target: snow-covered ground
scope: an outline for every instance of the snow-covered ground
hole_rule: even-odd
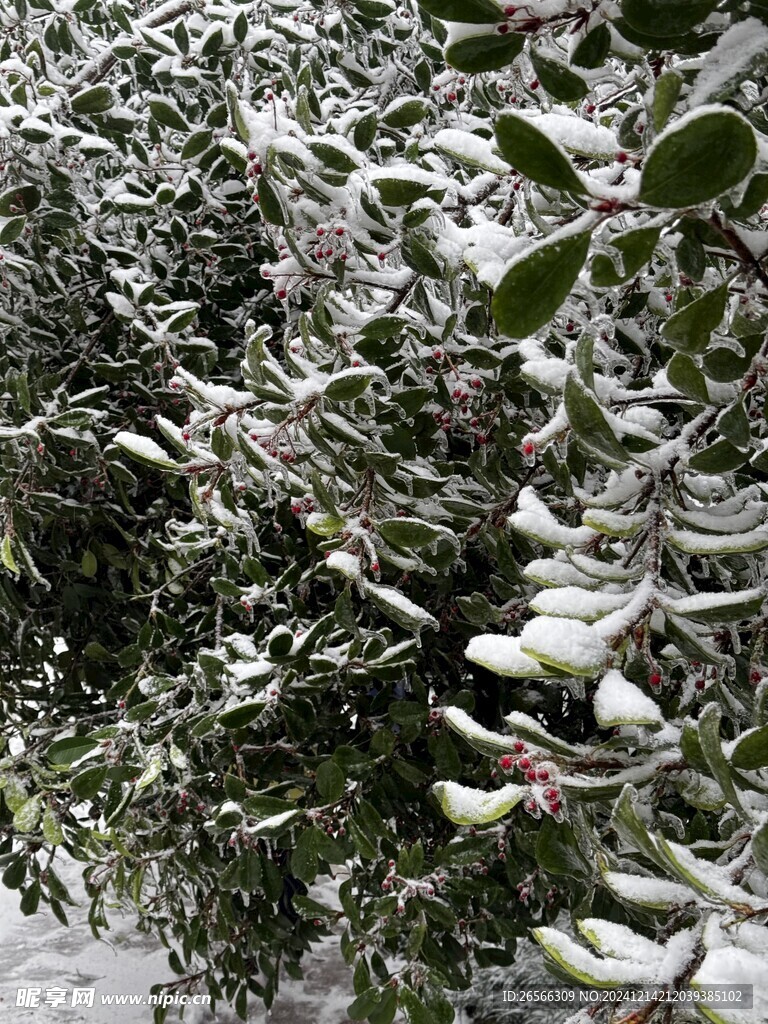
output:
[[[71,927],[63,927],[43,905],[36,915],[25,918],[18,909],[18,894],[0,886],[0,1019],[6,1024],[150,1024],[153,1012],[151,1006],[101,1006],[102,995],[148,995],[151,984],[174,977],[167,964],[167,952],[156,939],[137,931],[133,919],[113,911],[110,919],[111,931],[103,933],[106,941],[95,941],[86,920],[88,901],[83,895],[81,908],[67,908]],[[338,937],[329,935],[305,961],[305,980],[299,983],[283,977],[280,994],[269,1016],[260,1004],[252,1005],[248,1022],[276,1024],[347,1024],[345,1009],[354,998],[350,972],[338,952]],[[218,1006],[215,1016],[208,1007],[188,1006],[184,1014],[185,1024],[225,1024],[238,1020],[226,1006]],[[57,862],[57,870],[75,899],[82,890],[78,864]],[[95,988],[93,1007],[69,1005],[73,988]],[[16,1006],[18,989],[40,988],[38,1006]],[[47,989],[66,989],[65,1005],[46,1005]],[[330,883],[323,899],[333,895],[334,884]],[[175,1019],[171,1010],[169,1022]]]
[[[103,932],[105,941],[95,941],[87,923],[88,899],[83,895],[80,907],[67,908],[70,926],[63,927],[42,903],[39,913],[25,918],[18,909],[19,894],[0,886],[0,1021],[10,1024],[151,1024],[153,1011],[149,1005],[102,1005],[102,995],[148,995],[151,984],[175,978],[167,964],[167,952],[156,938],[136,931],[134,919],[112,910],[109,932]],[[338,936],[329,934],[304,960],[304,981],[294,981],[282,976],[279,996],[270,1013],[254,1001],[249,1011],[248,1024],[352,1024],[344,1011],[354,998],[351,973],[340,955]],[[553,984],[544,973],[539,952],[530,946],[518,966],[481,972],[476,990],[457,997],[456,1024],[482,1024],[499,1019],[508,1024],[553,1024],[564,1016],[536,1007],[506,1010],[499,1002],[499,989],[519,985]],[[220,1005],[213,1014],[209,1008],[188,1005],[184,1013],[184,1024],[234,1024],[238,1019],[228,1006]],[[76,900],[82,892],[79,864],[57,859],[57,871]],[[71,1006],[72,988],[95,988],[94,1006]],[[16,1006],[18,989],[40,989],[38,1006]],[[321,885],[316,896],[329,906],[334,903],[338,879]],[[64,1005],[46,1005],[47,990],[57,987],[67,991]],[[167,1019],[170,1024],[176,1019],[173,1009]]]

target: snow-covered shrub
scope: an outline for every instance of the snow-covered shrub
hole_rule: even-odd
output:
[[[315,876],[349,860],[353,877],[341,886],[345,956],[354,969],[353,1019],[451,1021],[445,989],[471,985],[471,967],[511,964],[517,937],[533,933],[559,974],[598,986],[751,981],[765,953],[768,853],[768,684],[765,669],[766,431],[762,407],[768,356],[762,205],[768,196],[763,95],[768,58],[766,6],[698,0],[551,0],[500,6],[495,0],[167,3],[153,7],[0,3],[4,170],[9,179],[0,196],[5,338],[3,609],[9,727],[27,740],[4,760],[5,877],[32,912],[42,897],[63,917],[67,896],[36,852],[61,843],[86,864],[96,930],[105,898],[131,900],[167,944],[178,988],[202,981],[244,1015],[249,991],[272,1003],[281,969],[299,977],[301,953],[339,915],[311,897]],[[564,908],[597,955],[553,927]],[[660,1000],[640,1009],[643,1022],[689,1012]]]

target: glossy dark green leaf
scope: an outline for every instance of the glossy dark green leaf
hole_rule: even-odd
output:
[[[742,734],[734,745],[730,760],[734,767],[746,771],[755,771],[768,766],[768,724],[758,728],[751,729]]]
[[[596,288],[613,287],[629,280],[637,274],[652,256],[660,235],[660,228],[637,228],[609,238],[609,247],[617,251],[618,255],[616,262],[606,253],[597,253],[592,260],[591,269],[591,281]]]
[[[496,124],[496,139],[503,157],[520,173],[539,184],[578,194],[586,193],[586,186],[582,183],[565,151],[554,142],[529,119],[513,113],[506,112],[499,115]]]
[[[582,383],[575,375],[571,374],[566,383],[564,391],[564,403],[571,427],[579,441],[580,446],[605,464],[614,468],[619,468],[627,464],[629,457],[625,449],[610,427],[596,401],[587,391]]]
[[[601,67],[610,50],[611,40],[610,30],[605,23],[601,22],[587,33],[577,46],[571,58],[571,63],[582,67],[591,69]]]
[[[445,51],[445,59],[453,67],[460,71],[471,74],[483,73],[502,69],[510,65],[523,50],[525,40],[523,35],[511,33],[499,34],[494,28],[493,32],[486,32],[464,37],[448,46]]]
[[[630,26],[647,35],[657,37],[672,37],[681,35],[704,22],[717,5],[717,0],[623,0],[620,11]]]
[[[492,302],[492,313],[500,332],[512,338],[526,337],[545,325],[558,311],[568,296],[580,273],[589,251],[590,233],[586,232],[560,239],[547,240],[516,261],[506,272],[496,290]]]
[[[83,736],[62,739],[54,742],[47,749],[48,760],[55,764],[67,765],[72,763],[98,747],[99,741]]]
[[[574,102],[586,96],[589,90],[586,81],[561,62],[546,56],[535,50],[531,55],[534,70],[543,88],[554,98],[564,102]]]
[[[675,352],[667,367],[667,378],[672,386],[688,397],[705,404],[709,401],[706,379],[691,357],[679,352]]]
[[[502,16],[499,6],[491,0],[418,0],[419,7],[434,17],[448,21],[478,24],[488,24],[500,21]]]
[[[639,197],[642,203],[661,208],[682,208],[696,206],[714,199],[741,183],[753,168],[757,157],[757,146],[753,129],[744,117],[734,111],[722,109],[704,109],[675,122],[658,137],[645,160],[641,176]],[[728,152],[728,160],[713,160],[713,153]]]
[[[706,292],[671,315],[661,328],[662,337],[671,347],[690,355],[703,353],[709,343],[711,333],[720,323],[723,317],[728,291],[727,283],[713,290]]]

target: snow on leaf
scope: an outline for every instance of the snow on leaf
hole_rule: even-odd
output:
[[[611,669],[602,677],[594,696],[593,708],[596,720],[603,727],[610,727],[625,724],[635,724],[659,726],[663,724],[664,718],[657,704],[636,685],[625,678],[618,670]]]
[[[452,782],[438,782],[433,787],[433,792],[440,803],[443,811],[449,819],[458,824],[478,824],[497,820],[506,814],[519,803],[528,792],[528,787],[508,784],[493,792],[486,792]]]

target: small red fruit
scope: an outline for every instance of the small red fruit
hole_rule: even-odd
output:
[[[514,758],[510,755],[503,755],[499,760],[498,764],[503,770],[508,771],[513,767],[514,763]]]
[[[380,565],[378,561],[374,561],[376,562],[371,563],[371,570],[374,572],[378,572],[380,568]]]
[[[443,352],[439,349],[435,349],[432,355],[435,360],[442,360],[443,356]]]
[[[550,801],[554,801],[558,799],[559,793],[557,789],[553,787],[550,787],[544,791],[544,798]]]
[[[616,155],[616,161],[622,164],[627,162],[629,156],[625,152],[619,151]]]
[[[483,446],[487,444],[488,439],[486,435],[482,433],[476,435],[476,441],[478,445]]]
[[[560,802],[555,800],[549,804],[549,808],[552,814],[556,814],[560,811],[561,807]]]
[[[535,450],[534,444],[529,441],[523,444],[522,449],[524,455],[529,456],[533,455]]]
[[[596,105],[591,103],[587,105],[586,110],[587,114],[593,114],[596,109]]]
[[[514,742],[513,747],[516,752],[521,753],[525,751],[525,745],[523,741],[518,740]]]
[[[263,173],[263,169],[261,163],[255,163],[252,168],[254,175],[258,176]]]
[[[504,7],[504,14],[509,17],[512,17],[516,13],[518,8],[512,5]]]
[[[531,767],[531,763],[529,757],[523,757],[518,760],[518,765],[520,769],[525,771]]]
[[[335,234],[340,237],[344,235],[344,228],[340,227],[339,227],[335,229]]]
[[[277,291],[276,296],[279,300],[285,300],[287,297],[287,292],[284,288]]]
[[[700,691],[704,690],[706,686],[706,682],[704,678],[700,678],[695,681],[695,689]]]
[[[449,92],[447,95],[447,99],[451,102],[455,102],[457,98],[457,94],[454,92]]]
[[[497,26],[497,32],[500,34],[507,34],[509,30],[509,26],[505,24]]]
[[[659,673],[654,673],[649,676],[649,685],[653,687],[657,687],[661,685],[662,681],[662,677]]]
[[[325,231],[322,227],[318,227],[316,233],[317,237],[321,237],[325,235]]]
[[[536,777],[538,781],[545,782],[549,779],[549,774],[548,770],[544,768],[540,768],[536,773]]]
[[[535,79],[530,83],[530,87],[533,91],[534,90],[538,89],[539,85],[539,79]]]
[[[534,768],[530,768],[526,773],[526,778],[531,782],[535,781],[537,777],[537,773]]]

